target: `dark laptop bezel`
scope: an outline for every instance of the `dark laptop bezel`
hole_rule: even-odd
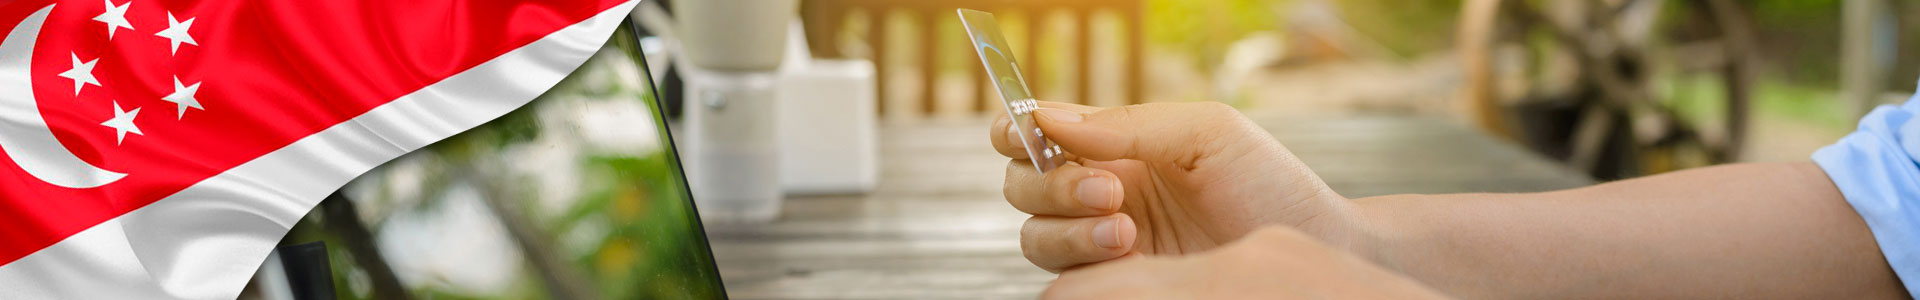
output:
[[[728,298],[725,287],[718,268],[718,263],[714,258],[711,246],[692,194],[690,184],[669,127],[663,96],[656,82],[651,76],[651,66],[647,63],[639,42],[642,31],[632,19],[628,17],[621,25],[608,43],[617,43],[640,68],[641,74],[648,77],[645,83],[651,94],[646,101],[652,114],[653,124],[661,138],[673,174],[677,176],[680,186],[679,192],[687,208],[688,217],[696,232],[697,246],[701,248],[708,267],[703,272],[711,273],[711,283],[723,300]]]

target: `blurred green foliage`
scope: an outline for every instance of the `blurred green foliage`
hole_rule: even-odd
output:
[[[1233,43],[1253,33],[1264,31],[1285,31],[1290,17],[1304,0],[1146,0],[1146,32],[1150,46],[1185,54],[1200,71],[1210,74]],[[1410,58],[1451,47],[1452,32],[1461,0],[1404,1],[1400,0],[1328,0],[1346,23],[1367,39],[1377,42],[1402,57]]]
[[[1810,85],[1819,88],[1837,88],[1840,20],[1843,0],[1739,0],[1756,25],[1761,41],[1759,51],[1769,70],[1783,77],[1776,84]],[[1291,10],[1304,0],[1145,0],[1147,5],[1148,37],[1153,46],[1191,56],[1195,65],[1205,71],[1217,64],[1229,45],[1250,33],[1268,30],[1284,30]],[[1401,0],[1325,0],[1338,8],[1344,21],[1368,38],[1378,42],[1403,57],[1414,58],[1427,54],[1450,50],[1462,0],[1405,1]],[[1897,89],[1912,89],[1914,73],[1920,72],[1920,58],[1908,55],[1896,67],[1890,83]],[[1902,18],[1920,19],[1920,2],[1888,1],[1888,10]],[[1901,21],[1903,50],[1920,46],[1920,35],[1903,33],[1920,32],[1920,20]],[[1669,11],[1669,17],[1691,18],[1687,12],[1677,9]],[[1683,0],[1669,0],[1669,6],[1684,9]]]
[[[1778,73],[1789,83],[1837,90],[1839,78],[1839,64],[1842,0],[1752,0],[1750,9],[1760,36],[1760,52],[1764,59],[1776,68],[1794,71]]]
[[[1793,84],[1778,76],[1762,77],[1755,86],[1752,108],[1753,114],[1774,116],[1803,125],[1820,132],[1843,133],[1854,125],[1847,103],[1836,101],[1837,91],[1830,88],[1813,87],[1803,84]],[[1666,82],[1670,85],[1663,97],[1679,116],[1696,125],[1715,124],[1725,119],[1725,91],[1721,81],[1710,74],[1691,74],[1672,78]]]
[[[1277,5],[1287,1],[1253,0],[1146,0],[1145,31],[1150,44],[1184,53],[1194,59],[1193,64],[1208,75],[1218,63],[1228,47],[1234,42],[1253,32],[1278,29]]]
[[[1340,7],[1343,18],[1359,32],[1371,38],[1404,57],[1414,57],[1428,52],[1449,50],[1451,46],[1462,0],[1431,0],[1415,1],[1393,0],[1334,0]]]

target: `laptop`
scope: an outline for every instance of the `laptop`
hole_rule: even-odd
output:
[[[639,31],[628,21],[597,54],[555,88],[515,112],[374,169],[325,200],[294,226],[242,294],[243,299],[335,299],[451,298],[474,299],[716,299],[726,296],[668,129],[660,100],[639,49]]]

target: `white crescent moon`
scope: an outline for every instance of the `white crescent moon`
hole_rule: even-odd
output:
[[[0,151],[4,151],[19,167],[38,179],[53,185],[70,188],[92,188],[108,184],[123,178],[126,174],[101,169],[78,158],[60,144],[42,118],[34,96],[31,75],[31,57],[41,27],[54,6],[50,5],[29,16],[12,30],[0,44]]]

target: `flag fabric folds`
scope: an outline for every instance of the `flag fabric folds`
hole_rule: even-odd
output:
[[[597,51],[638,0],[533,1],[448,0],[349,0],[327,1],[261,0],[0,0],[0,6],[0,132],[0,299],[76,298],[89,299],[233,298],[285,232],[323,197],[374,166],[503,115],[543,93]]]

